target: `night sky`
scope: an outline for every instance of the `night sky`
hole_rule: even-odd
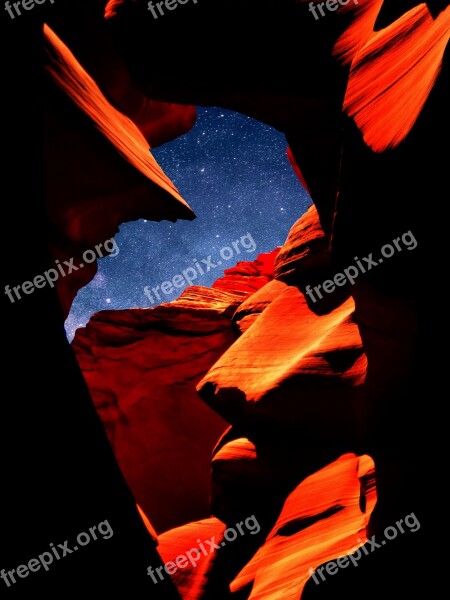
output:
[[[194,221],[163,222],[139,221],[123,224],[115,238],[120,250],[118,256],[98,260],[98,273],[92,282],[78,293],[66,323],[66,333],[71,340],[77,327],[83,326],[94,312],[106,309],[144,308],[154,306],[161,302],[154,297],[154,304],[144,293],[144,286],[155,287],[194,266],[193,259],[200,261],[211,255],[214,265],[220,260],[219,250],[246,235],[244,243],[251,251],[254,241],[256,248],[250,252],[245,249],[197,278],[193,284],[209,286],[239,260],[254,260],[261,252],[267,252],[284,243],[291,226],[305,211],[311,202],[287,161],[285,137],[272,128],[243,115],[221,109],[199,108],[196,125],[188,134],[152,151],[156,159],[194,211],[197,217]],[[181,294],[185,286],[167,295],[159,292],[164,302],[173,300]]]

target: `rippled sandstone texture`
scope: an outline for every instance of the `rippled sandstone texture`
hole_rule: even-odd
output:
[[[335,298],[331,306],[304,307],[301,292],[308,279],[296,281],[296,269],[282,267],[279,278],[260,290],[261,299],[233,321],[242,369],[249,373],[249,384],[240,379],[238,395],[232,373],[211,376],[199,389],[206,400],[234,423],[213,472],[213,505],[226,521],[245,506],[238,491],[249,473],[273,493],[259,506],[267,532],[275,508],[295,490],[298,479],[318,472],[354,443],[360,456],[368,452],[376,461],[378,503],[368,527],[377,533],[414,510],[423,525],[414,537],[404,536],[351,572],[349,568],[325,584],[304,591],[330,597],[379,597],[388,593],[404,597],[426,586],[425,595],[440,577],[432,578],[433,532],[441,531],[444,509],[435,497],[445,466],[441,445],[446,436],[439,408],[446,369],[439,366],[442,324],[447,308],[440,281],[445,275],[441,245],[447,234],[447,223],[439,213],[447,198],[448,47],[448,1],[366,1],[314,24],[306,2],[207,2],[149,25],[146,2],[115,2],[117,12],[105,29],[102,1],[69,0],[49,10],[32,11],[7,30],[8,59],[4,71],[5,88],[11,91],[4,142],[6,148],[5,181],[11,201],[5,203],[5,248],[16,250],[7,253],[5,283],[19,283],[49,268],[55,258],[79,257],[87,246],[105,241],[126,218],[192,218],[192,213],[148,156],[145,169],[136,165],[136,151],[168,140],[192,127],[195,104],[233,108],[277,127],[287,135],[292,163],[310,192],[319,214],[332,269],[340,269],[411,229],[419,243],[417,251],[401,254],[361,279],[350,291],[356,311],[347,313],[341,307],[352,299]],[[154,587],[144,569],[161,564],[115,460],[63,331],[63,315],[54,289],[47,288],[5,308],[5,383],[10,392],[4,406],[4,477],[13,493],[2,494],[2,513],[8,515],[1,536],[11,566],[23,563],[22,538],[39,551],[52,539],[63,539],[108,515],[116,535],[95,555],[78,553],[47,577],[21,580],[22,591],[66,594],[68,578],[73,592],[85,593],[85,586],[104,595],[177,597],[168,579]],[[319,331],[326,353],[318,356],[306,342],[298,346],[313,368],[322,367],[327,379],[348,388],[360,410],[356,438],[343,439],[354,421],[353,414],[343,415],[328,447],[322,443],[321,428],[328,438],[330,418],[317,406],[301,406],[290,391],[275,424],[271,417],[279,400],[276,376],[298,374],[302,385],[314,377],[292,351],[293,331],[283,346],[292,360],[292,371],[280,364],[257,380],[245,351],[252,346],[252,327],[261,336],[261,323],[290,313],[280,309],[291,304]],[[42,18],[75,55],[100,88],[100,94],[87,84],[84,104],[76,102],[76,94],[48,77],[49,60],[41,54],[51,35],[42,36]],[[81,279],[61,279],[58,292],[66,312],[76,291],[95,274],[80,270]],[[285,432],[287,407],[297,410],[294,428],[310,418],[314,425],[292,442]],[[349,361],[334,363],[333,310],[347,346]],[[134,121],[133,133],[112,141],[118,109]],[[44,103],[47,111],[47,176],[34,150],[44,143],[42,120]],[[197,67],[204,50],[214,57],[214,68]],[[284,459],[287,467],[274,487],[272,476]],[[365,372],[357,362],[360,343],[367,366]],[[248,561],[248,547],[234,574]],[[220,360],[228,364],[227,352],[238,353],[233,344]],[[71,144],[53,144],[59,134]],[[216,577],[219,587],[231,577]],[[227,460],[244,454],[248,461]],[[361,339],[355,343],[353,321]],[[247,390],[255,402],[248,405]]]

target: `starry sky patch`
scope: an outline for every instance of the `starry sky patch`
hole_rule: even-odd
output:
[[[149,308],[160,303],[154,293],[149,297],[144,292],[144,287],[154,288],[198,264],[205,265],[208,258],[215,267],[198,269],[194,284],[209,286],[239,260],[254,260],[259,253],[267,252],[284,243],[291,226],[305,212],[311,201],[289,164],[286,154],[287,144],[283,134],[270,127],[239,113],[215,108],[199,108],[197,122],[189,133],[151,152],[197,215],[195,221],[162,222],[158,223],[142,220],[123,224],[115,238],[120,251],[116,257],[107,257],[98,261],[99,269],[93,281],[79,291],[66,322],[66,333],[71,340],[77,327],[84,326],[92,314],[104,309]],[[176,299],[185,288],[186,284],[166,294],[158,291],[162,303]],[[226,247],[233,249],[232,243],[248,235],[244,243],[248,245],[239,253],[222,250]]]

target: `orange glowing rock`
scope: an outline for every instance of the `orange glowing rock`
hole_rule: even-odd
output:
[[[333,439],[351,439],[355,432],[357,411],[361,385],[365,379],[366,361],[354,316],[354,302],[350,299],[330,313],[318,316],[309,308],[304,296],[297,288],[287,286],[211,369],[198,385],[199,392],[206,402],[231,423],[236,424],[250,419],[306,433],[311,437]],[[320,430],[314,426],[320,416],[323,424]]]
[[[357,457],[348,453],[306,479],[288,496],[277,521],[264,544],[231,584],[231,591],[235,592],[254,582],[248,600],[277,600],[281,598],[288,600],[299,600],[304,585],[311,575],[311,570],[323,563],[348,553],[365,542],[368,521],[376,501],[373,461],[367,456]],[[360,498],[365,493],[365,512],[361,511]]]
[[[242,535],[234,522],[224,523],[215,517],[188,524],[160,535],[158,549],[165,563],[183,565],[171,571],[171,576],[183,600],[200,600],[214,593],[240,593],[250,600],[299,599],[304,586],[314,569],[324,562],[345,555],[366,541],[366,527],[376,501],[373,461],[369,457],[346,454],[304,480],[289,494],[273,527],[257,541],[255,521],[251,520],[246,528],[245,517],[241,523]],[[240,449],[248,455],[249,446],[245,444]],[[231,533],[224,537],[227,527]],[[217,548],[208,544],[211,539]],[[234,455],[227,458],[238,458]]]
[[[256,289],[268,281],[274,258],[273,254],[261,255],[252,263],[243,263],[227,271],[216,289],[194,286],[186,289],[178,300],[150,309],[133,309],[118,311],[103,311],[93,316],[86,327],[78,330],[72,345],[120,466],[138,502],[158,532],[209,515],[210,477],[210,459],[212,450],[228,424],[199,399],[194,386],[236,338],[231,319],[238,305]]]
[[[195,215],[150,153],[147,141],[134,123],[110,104],[94,81],[78,62],[70,50],[49,27],[45,26],[44,31],[48,61],[46,67],[49,74],[46,90],[46,185],[47,207],[51,232],[49,240],[53,257],[61,262],[75,258],[74,265],[80,265],[83,251],[90,250],[114,236],[120,223],[141,218],[157,221],[161,220],[194,219]],[[69,277],[59,278],[57,288],[66,316],[76,292],[94,277],[96,270],[96,261],[83,267]]]
[[[406,137],[416,121],[440,72],[443,58],[450,36],[450,5],[435,18],[427,5],[423,3],[409,11],[384,29],[369,36],[367,43],[363,45],[353,58],[344,106],[360,128],[368,145],[378,153],[396,146]]]

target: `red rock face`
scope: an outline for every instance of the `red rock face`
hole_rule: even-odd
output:
[[[189,130],[195,119],[194,104],[231,108],[270,124],[286,134],[290,162],[316,204],[294,225],[283,248],[228,270],[211,288],[189,288],[179,300],[154,309],[102,312],[77,334],[73,347],[116,457],[137,502],[160,534],[163,559],[171,560],[189,550],[193,537],[220,536],[254,511],[262,530],[207,556],[201,565],[173,575],[181,595],[187,598],[227,598],[231,592],[247,598],[299,598],[312,567],[347,552],[370,531],[381,531],[409,510],[425,510],[429,524],[436,506],[427,498],[435,483],[428,470],[440,459],[423,441],[425,432],[435,431],[438,409],[411,410],[411,400],[421,384],[430,398],[430,374],[437,372],[429,351],[436,300],[416,274],[435,261],[434,239],[444,239],[434,210],[423,210],[424,199],[444,204],[447,169],[440,148],[449,144],[442,124],[449,108],[443,82],[450,13],[445,1],[395,2],[397,15],[377,32],[380,10],[391,3],[374,0],[340,6],[336,14],[313,27],[307,0],[257,5],[229,1],[226,12],[218,2],[200,7],[197,14],[175,24],[168,44],[164,28],[152,31],[145,0],[112,0],[107,6],[108,27],[102,19],[104,1],[70,0],[74,21],[55,11],[45,29],[46,189],[48,240],[53,259],[81,261],[82,252],[112,237],[122,221],[137,219],[191,219],[195,216],[147,150]],[[306,288],[322,282],[358,256],[366,255],[409,229],[417,235],[422,258],[398,259],[314,304]],[[351,590],[380,598],[385,592],[386,559],[380,559],[382,567],[332,597],[350,598]],[[58,282],[58,293],[66,315],[76,291],[95,275],[95,263]],[[409,563],[403,546],[395,561],[401,594],[411,596],[417,579],[405,582],[407,572],[428,573],[417,557]],[[54,351],[63,378],[70,361],[61,342],[61,325],[52,314]],[[109,486],[98,485],[96,498],[120,487],[113,462],[102,454]],[[52,412],[50,402],[29,428],[30,439],[51,431],[45,417]],[[69,432],[75,448],[80,430],[96,421],[82,408]],[[70,377],[49,396],[57,407],[66,387],[77,381],[72,364]],[[84,450],[84,467],[95,484],[89,452],[97,447],[92,437]],[[130,523],[140,526],[131,495],[117,505],[130,511]],[[214,57],[214,69],[198,69],[196,61],[206,51]],[[376,459],[379,502],[374,510],[373,464],[367,453]],[[63,418],[72,424],[76,395]],[[67,489],[82,488],[80,475]],[[45,305],[33,318],[49,317]],[[40,346],[28,355],[34,366]],[[155,47],[164,49],[155,60]]]
[[[73,347],[118,461],[139,505],[150,518],[158,532],[209,515],[210,481],[210,457],[216,442],[227,426],[226,422],[200,400],[195,389],[199,380],[234,341],[235,337],[231,319],[234,312],[242,301],[270,279],[275,253],[261,256],[252,263],[239,263],[237,267],[231,268],[213,289],[198,287],[188,288],[178,300],[152,309],[116,311],[104,311],[91,318],[87,327],[77,331]]]
[[[285,244],[278,253],[275,264],[277,279],[269,283],[242,303],[233,318],[243,334],[209,371],[198,385],[198,391],[205,401],[235,426],[250,423],[275,430],[293,431],[303,439],[318,445],[331,439],[337,444],[345,439],[350,446],[356,435],[359,407],[362,402],[361,387],[365,379],[367,364],[355,318],[353,300],[344,293],[344,299],[339,302],[333,297],[334,305],[317,303],[320,313],[297,286],[318,277],[323,281],[329,275],[331,268],[324,235],[319,223],[317,211],[311,208],[293,227]],[[320,413],[323,426],[314,432],[314,425]],[[279,279],[287,280],[298,285],[288,285]]]
[[[225,270],[223,277],[216,280],[213,284],[212,288],[238,294],[243,296],[243,300],[264,286],[274,278],[274,265],[280,249],[275,249],[270,253],[260,254],[256,260],[251,262],[238,262],[236,266]]]
[[[158,532],[208,515],[210,484],[209,466],[210,456],[217,439],[226,427],[226,423],[200,401],[195,392],[195,384],[234,339],[229,314],[237,302],[231,295],[216,292],[209,298],[202,297],[199,305],[187,299],[154,309],[101,313],[92,319],[86,329],[77,332],[73,345],[93,398],[94,403],[102,420],[120,466],[138,502]]]
[[[305,214],[292,226],[287,240],[277,257],[274,267],[275,278],[290,283],[299,283],[303,280],[309,282],[311,277],[315,274],[325,275],[330,269],[329,243],[325,236],[319,220],[316,208],[312,205]]]
[[[215,550],[173,576],[183,598],[213,597],[230,587],[234,592],[252,587],[256,597],[271,597],[269,590],[297,599],[313,568],[363,543],[374,500],[372,461],[368,457],[340,456],[340,448],[356,446],[359,413],[367,362],[354,318],[354,301],[349,297],[323,314],[313,312],[299,288],[273,278],[273,270],[281,277],[308,280],[309,274],[330,271],[325,241],[315,209],[311,209],[294,226],[284,246],[249,263],[239,263],[211,288],[191,287],[176,301],[146,310],[104,311],[93,317],[85,329],[77,331],[73,347],[118,460],[135,497],[159,534],[159,548],[164,561],[172,561],[208,538],[222,544],[225,529],[254,516],[259,528],[220,553]],[[201,403],[196,393],[196,387],[214,411]],[[320,431],[313,426],[320,416],[322,424]],[[222,437],[227,422],[233,425]],[[212,453],[212,481],[209,472]],[[211,510],[216,518],[207,520]],[[363,495],[364,512],[359,506]]]

